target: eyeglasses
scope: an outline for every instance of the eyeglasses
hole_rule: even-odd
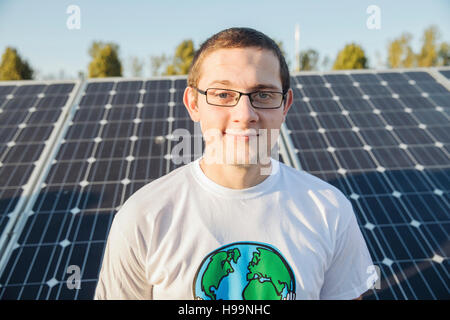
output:
[[[216,106],[227,107],[232,107],[237,105],[242,95],[248,96],[251,104],[254,108],[261,109],[275,109],[280,108],[285,97],[285,93],[280,92],[266,91],[258,91],[247,93],[243,93],[235,90],[227,89],[213,88],[209,88],[204,91],[195,87],[194,87],[198,92],[206,96],[206,100],[208,104]]]

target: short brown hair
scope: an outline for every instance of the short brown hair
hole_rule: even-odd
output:
[[[202,62],[208,54],[216,50],[226,48],[238,48],[255,47],[269,50],[275,54],[279,61],[280,69],[280,75],[283,93],[286,93],[290,87],[290,76],[288,67],[284,57],[279,47],[274,40],[261,32],[250,28],[229,28],[215,34],[206,40],[195,53],[192,63],[190,67],[187,81],[187,85],[191,87],[197,87],[199,82]]]

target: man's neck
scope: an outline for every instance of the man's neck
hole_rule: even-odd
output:
[[[272,166],[270,161],[268,165],[254,164],[245,166],[241,165],[233,165],[223,164],[209,163],[202,158],[200,161],[200,168],[207,177],[219,185],[232,189],[244,189],[252,187],[260,183],[266,179],[271,171]]]

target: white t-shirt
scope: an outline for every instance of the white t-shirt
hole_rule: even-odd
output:
[[[310,174],[290,167],[272,158],[272,174],[256,186],[245,189],[232,189],[221,186],[208,178],[200,168],[199,159],[181,167],[139,189],[126,201],[115,217],[109,234],[94,299],[349,299],[357,298],[371,287],[377,279],[370,255],[357,223],[351,204],[338,189]]]

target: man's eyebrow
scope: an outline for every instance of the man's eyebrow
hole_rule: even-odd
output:
[[[231,82],[227,80],[216,80],[214,81],[210,83],[209,82],[209,86],[213,85],[214,84],[220,84],[227,85],[231,85]]]
[[[278,90],[278,91],[282,90],[278,87],[274,85],[268,84],[260,84],[251,88],[252,90],[267,89]]]
[[[256,90],[265,89],[280,90],[280,88],[274,85],[270,84],[259,84],[255,86],[249,88],[249,90]],[[212,85],[216,84],[220,84],[228,86],[230,86],[233,84],[228,80],[215,80],[209,84],[209,88]]]

